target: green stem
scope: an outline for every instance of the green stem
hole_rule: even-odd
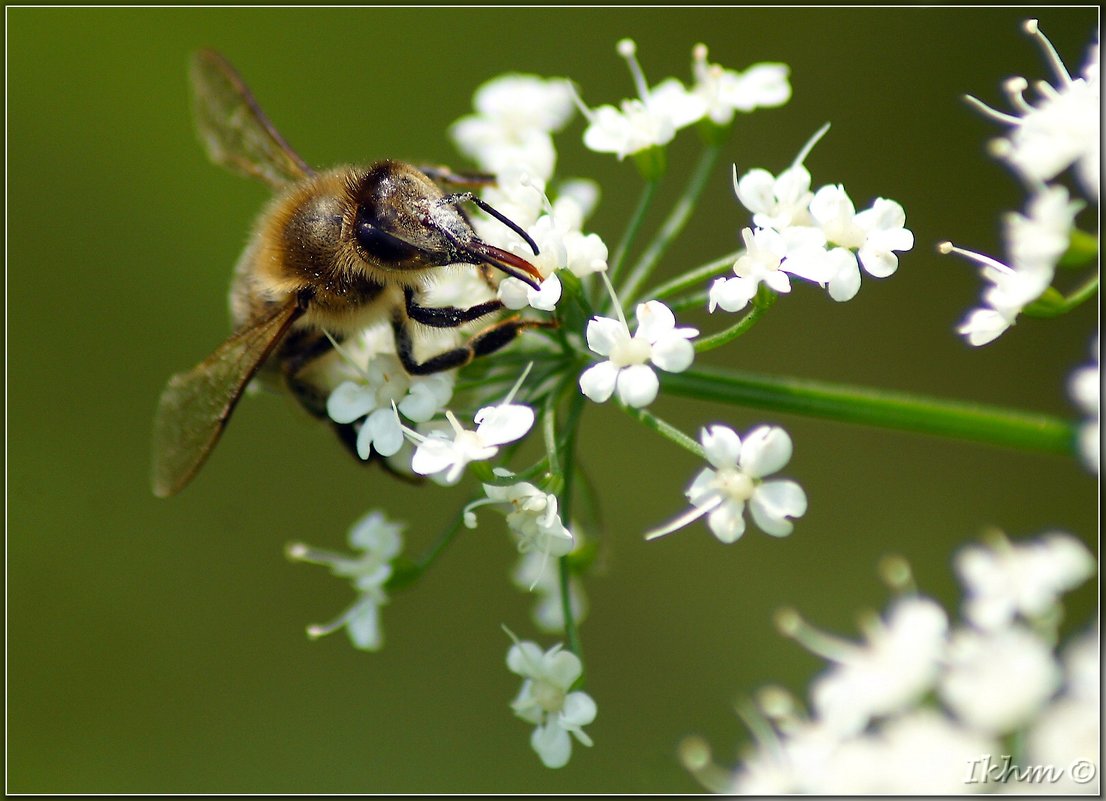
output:
[[[464,506],[451,522],[441,533],[435,542],[422,558],[415,562],[396,562],[395,571],[386,584],[386,588],[391,591],[406,587],[418,581],[421,577],[437,560],[445,549],[454,539],[463,526],[464,516]]]
[[[564,481],[560,497],[559,506],[561,518],[567,525],[571,525],[572,502],[576,471],[576,441],[580,418],[585,399],[582,393],[574,392],[571,397],[569,409],[565,425],[566,433],[562,461]],[[559,559],[559,571],[561,598],[564,621],[564,630],[567,647],[583,661],[582,647],[577,625],[572,612],[569,593],[569,580],[572,573],[568,555]]]
[[[989,406],[844,385],[703,367],[682,373],[666,373],[661,376],[663,390],[675,395],[886,428],[938,435],[1008,447],[1066,454],[1075,453],[1075,426],[1071,422],[1050,416]]]
[[[726,329],[694,342],[694,348],[697,353],[706,352],[726,344],[740,336],[750,329],[755,323],[759,321],[771,306],[771,302],[766,305],[754,305],[738,322]]]
[[[1073,267],[1081,267],[1094,262],[1097,258],[1099,250],[1098,236],[1078,229],[1073,229],[1070,234],[1069,246],[1065,253],[1059,258],[1058,266],[1066,268]]]
[[[1042,296],[1024,308],[1023,313],[1028,317],[1049,318],[1059,316],[1068,312],[1090,299],[1095,297],[1099,288],[1099,276],[1097,271],[1082,284],[1067,295],[1063,295],[1053,287],[1049,287]]]
[[[700,196],[713,172],[714,167],[722,148],[721,144],[711,144],[706,147],[693,171],[683,194],[678,200],[656,236],[632,270],[629,276],[618,292],[620,298],[627,308],[635,301],[637,292],[648,278],[663,254],[683,229],[695,208]]]
[[[700,458],[704,458],[705,454],[701,445],[693,439],[675,427],[651,413],[641,409],[623,406],[624,410],[631,416],[649,428]]]
[[[646,182],[636,208],[628,224],[609,264],[608,271],[608,277],[613,285],[621,274],[626,258],[638,234],[656,195],[660,183],[659,179]],[[592,298],[593,305],[602,308],[608,308],[609,301],[597,302]]]
[[[678,294],[684,290],[696,287],[699,283],[731,269],[742,251],[738,250],[689,271],[644,293],[642,297],[658,300]]]

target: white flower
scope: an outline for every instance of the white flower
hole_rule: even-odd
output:
[[[575,654],[563,650],[557,645],[544,652],[534,642],[516,642],[510,649],[507,656],[507,665],[511,671],[523,677],[524,682],[511,706],[516,715],[525,721],[535,725],[531,738],[531,746],[546,766],[552,768],[564,767],[571,755],[572,743],[570,735],[587,747],[593,742],[582,729],[596,718],[597,707],[589,695],[581,691],[571,691],[572,687],[582,674],[582,664]]]
[[[660,384],[650,364],[669,372],[682,372],[690,366],[695,355],[690,340],[699,333],[694,328],[677,328],[674,316],[667,306],[657,300],[638,305],[636,312],[638,324],[635,334],[631,336],[625,321],[595,316],[587,326],[587,340],[591,350],[608,359],[586,369],[580,376],[579,385],[584,395],[597,402],[605,402],[617,391],[619,399],[627,405],[638,408],[649,405],[656,397]]]
[[[736,164],[733,168],[733,183],[736,197],[748,211],[752,212],[755,225],[761,228],[769,228],[780,231],[793,226],[806,226],[812,224],[809,208],[813,195],[810,190],[811,182],[810,172],[799,162],[786,169],[777,178],[762,168],[751,169],[739,179]]]
[[[531,618],[539,630],[552,634],[564,631],[565,622],[559,571],[549,569],[547,556],[533,549],[521,554],[511,574],[511,582],[521,590],[535,593],[537,598],[531,610]],[[586,617],[588,606],[582,582],[577,575],[573,574],[569,578],[568,588],[569,602],[573,619],[578,625]]]
[[[1004,237],[1011,262],[1009,266],[989,257],[943,242],[938,247],[940,252],[958,254],[983,265],[982,276],[993,285],[982,294],[986,307],[973,310],[957,330],[975,347],[991,342],[1011,326],[1024,307],[1040,297],[1051,284],[1057,262],[1067,247],[1078,204],[1070,201],[1067,190],[1062,187],[1048,187],[1039,189],[1028,201],[1026,215],[1011,213],[1005,219]]]
[[[1070,380],[1069,389],[1071,395],[1086,416],[1079,432],[1079,450],[1088,468],[1097,475],[1100,471],[1100,414],[1101,374],[1099,362],[1099,345],[1097,335],[1092,344],[1094,364],[1082,367],[1075,371]]]
[[[555,274],[550,274],[541,284],[539,288],[535,289],[519,279],[512,277],[508,277],[501,282],[499,286],[497,296],[507,309],[518,310],[529,307],[544,311],[553,311],[563,292],[561,283]]]
[[[1095,560],[1083,543],[1066,533],[1051,533],[1034,540],[1014,544],[999,534],[988,546],[970,545],[962,549],[955,558],[955,566],[967,593],[964,605],[964,617],[979,628],[991,630],[1008,625],[1019,615],[1029,622],[1054,616],[1058,610],[1060,596],[1081,584],[1095,573]]]
[[[995,752],[999,746],[995,740],[959,725],[940,712],[926,708],[916,708],[888,721],[875,732],[843,743],[830,762],[825,777],[807,791],[828,795],[960,795],[972,786],[964,784],[971,761]]]
[[[474,224],[481,238],[488,243],[515,253],[529,260],[545,278],[539,290],[516,278],[506,277],[498,283],[498,297],[507,308],[515,310],[531,307],[543,311],[552,311],[561,297],[562,286],[554,271],[567,268],[579,277],[606,270],[607,247],[597,234],[584,234],[581,228],[586,214],[597,200],[597,190],[589,182],[577,181],[568,184],[554,203],[550,204],[543,192],[543,186],[527,174],[511,171],[500,176],[499,186],[484,193],[486,199],[522,227],[538,247],[539,253],[535,254],[515,233],[496,221],[491,224],[478,217]]]
[[[759,528],[770,535],[780,537],[790,534],[793,528],[792,518],[802,517],[807,507],[807,499],[801,487],[791,480],[762,480],[786,465],[792,454],[792,443],[786,432],[780,427],[762,426],[750,431],[743,442],[736,432],[726,426],[715,425],[701,431],[701,441],[707,459],[713,467],[702,470],[685,493],[693,506],[689,512],[665,526],[646,535],[649,540],[675,531],[708,514],[709,528],[720,541],[730,544],[741,537],[745,530],[744,511],[748,504],[753,520]]]
[[[828,279],[824,249],[825,237],[818,229],[809,227],[788,227],[781,232],[771,228],[743,229],[742,233],[745,249],[733,266],[734,278],[720,277],[713,282],[708,293],[708,308],[711,313],[719,307],[728,312],[736,312],[745,307],[754,296],[762,283],[775,292],[782,294],[790,292],[791,285],[788,273],[818,282]]]
[[[812,704],[820,719],[834,730],[846,735],[853,735],[863,730],[872,718],[889,716],[907,709],[932,687],[937,678],[946,644],[949,620],[940,606],[928,598],[906,597],[896,602],[887,614],[886,623],[873,617],[866,621],[865,632],[867,643],[859,646],[822,635],[800,632],[796,633],[797,638],[817,653],[838,663],[815,680],[811,687]]]
[[[384,586],[392,574],[392,562],[403,548],[403,524],[388,520],[382,512],[372,511],[355,523],[347,536],[350,547],[361,552],[360,556],[347,556],[313,548],[301,543],[290,544],[286,550],[289,559],[328,566],[333,574],[350,580],[360,597],[344,612],[330,623],[308,626],[308,636],[315,639],[345,627],[354,647],[363,650],[375,651],[382,647],[383,639],[379,623],[379,607],[388,602]]]
[[[639,96],[635,99],[623,100],[619,109],[609,105],[604,105],[592,110],[580,104],[589,124],[584,133],[584,145],[595,152],[615,153],[620,160],[626,156],[652,147],[666,145],[674,136],[677,131],[701,119],[707,111],[706,102],[699,96],[690,92],[676,79],[670,78],[650,90],[635,56],[636,46],[629,38],[618,42],[618,53],[628,62]]]
[[[1092,628],[1069,644],[1064,651],[1065,685],[1062,694],[1050,704],[1032,724],[1025,737],[1027,758],[1035,764],[1071,766],[1079,759],[1096,766],[1100,760],[1101,662],[1097,629]],[[1095,775],[1093,782],[1080,784],[1074,781],[1066,770],[1061,780],[1054,786],[1055,792],[1076,793],[1098,793],[1100,784],[1099,776]]]
[[[459,150],[471,158],[483,169],[496,173],[508,168],[524,165],[543,179],[548,179],[553,173],[556,155],[550,134],[563,128],[574,112],[573,92],[570,85],[565,79],[544,79],[535,75],[507,74],[483,84],[474,95],[475,114],[464,117],[453,124],[450,133]]]
[[[735,111],[750,112],[759,107],[777,107],[786,103],[791,97],[791,89],[788,79],[789,69],[787,65],[778,63],[761,63],[753,65],[743,72],[725,69],[719,65],[707,63],[708,50],[705,44],[698,44],[693,49],[693,71],[695,83],[691,90],[703,99],[707,106],[707,114],[716,125],[727,125],[732,121]]]
[[[1074,163],[1080,180],[1091,198],[1097,202],[1099,195],[1100,133],[1100,97],[1097,41],[1093,46],[1082,77],[1072,78],[1054,48],[1038,27],[1037,20],[1028,20],[1024,26],[1027,33],[1036,38],[1057,77],[1055,86],[1039,80],[1035,85],[1040,96],[1036,105],[1031,104],[1023,94],[1030,84],[1024,77],[1008,80],[1004,87],[1015,113],[1009,114],[994,110],[974,98],[968,98],[987,115],[1012,127],[1009,137],[992,143],[994,153],[1009,163],[1028,180],[1035,182],[1050,180]]]
[[[1059,686],[1062,675],[1048,645],[1032,632],[1018,624],[990,632],[961,629],[951,636],[948,651],[948,666],[938,685],[939,696],[963,723],[985,733],[1000,735],[1017,730],[1033,719]]]
[[[417,446],[411,464],[412,470],[419,475],[430,476],[440,475],[445,484],[457,483],[466,465],[473,461],[483,461],[494,457],[501,445],[523,438],[532,426],[535,418],[533,409],[524,405],[505,402],[498,405],[481,408],[473,418],[477,426],[475,431],[464,429],[450,411],[445,412],[453,433],[436,430],[425,436],[406,428],[405,432]]]
[[[466,526],[475,527],[474,509],[480,506],[498,504],[507,507],[506,519],[509,528],[517,535],[519,553],[537,552],[546,556],[560,557],[571,551],[574,544],[572,535],[563,524],[558,513],[558,501],[556,495],[544,492],[529,482],[520,482],[509,486],[484,485],[486,499],[474,502],[466,507]]]
[[[327,415],[337,423],[345,424],[360,421],[356,445],[359,457],[367,460],[374,451],[385,457],[396,455],[403,443],[402,427],[392,407],[394,403],[407,419],[416,422],[425,422],[441,411],[451,398],[456,372],[451,371],[425,376],[411,376],[403,368],[395,352],[390,329],[383,327],[368,330],[361,341],[342,345],[343,354],[352,362],[361,358],[358,348],[369,353],[365,368],[358,371],[358,379],[344,381],[331,392],[327,400]],[[381,349],[385,336],[390,347],[387,351]]]
[[[905,228],[905,212],[898,202],[882,198],[877,198],[869,209],[856,213],[853,203],[841,185],[821,187],[814,195],[810,203],[810,214],[825,235],[828,245],[837,247],[830,252],[838,254],[828,285],[829,293],[834,300],[845,301],[855,296],[860,286],[860,265],[870,275],[877,278],[888,277],[896,271],[899,262],[894,251],[908,251],[913,247],[914,239],[912,232]]]

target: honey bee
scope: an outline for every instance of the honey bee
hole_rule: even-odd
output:
[[[467,307],[436,307],[420,305],[420,293],[431,272],[447,265],[466,264],[495,269],[537,288],[543,276],[527,259],[480,241],[458,204],[472,202],[517,233],[536,255],[539,249],[522,229],[469,192],[446,194],[438,184],[479,185],[490,178],[458,176],[443,168],[421,168],[388,159],[364,167],[344,166],[316,172],[279,136],[234,68],[218,53],[205,49],[192,57],[191,72],[197,130],[211,160],[231,171],[262,180],[277,192],[257,221],[251,237],[234,270],[230,298],[233,334],[207,358],[191,370],[172,376],[160,397],[154,423],[152,489],[159,498],[176,494],[195,476],[216,444],[246,386],[258,374],[284,384],[312,414],[325,417],[325,397],[300,378],[301,370],[332,349],[334,341],[376,322],[390,321],[401,365],[413,376],[453,369],[502,348],[533,323],[514,317],[490,325],[458,346],[420,361],[414,354],[415,324],[451,329],[502,310],[498,299]],[[348,446],[350,433],[338,431]]]

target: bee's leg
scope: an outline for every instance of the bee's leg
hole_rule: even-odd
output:
[[[319,388],[301,378],[300,374],[309,364],[333,351],[333,341],[320,331],[301,329],[291,332],[282,345],[279,365],[280,370],[291,393],[304,408],[315,417],[326,418],[326,397]]]
[[[411,333],[408,326],[409,320],[436,328],[454,328],[502,309],[504,305],[497,299],[466,308],[452,307],[423,307],[415,301],[414,290],[408,289],[405,293],[406,316],[398,312],[393,319],[393,328],[398,356],[407,372],[413,375],[424,375],[439,372],[468,364],[475,358],[492,353],[506,346],[527,328],[546,327],[556,323],[539,321],[529,321],[514,317],[496,323],[475,334],[464,344],[421,362],[414,357]]]

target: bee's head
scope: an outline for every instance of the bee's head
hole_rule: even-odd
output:
[[[370,264],[385,270],[414,270],[459,263],[488,264],[537,288],[543,278],[537,268],[521,257],[482,242],[458,208],[458,202],[472,200],[521,235],[537,254],[536,245],[521,229],[471,195],[446,195],[424,174],[412,166],[400,162],[382,161],[371,166],[367,172],[352,180],[348,188],[356,212],[353,223],[353,238],[360,256]]]

